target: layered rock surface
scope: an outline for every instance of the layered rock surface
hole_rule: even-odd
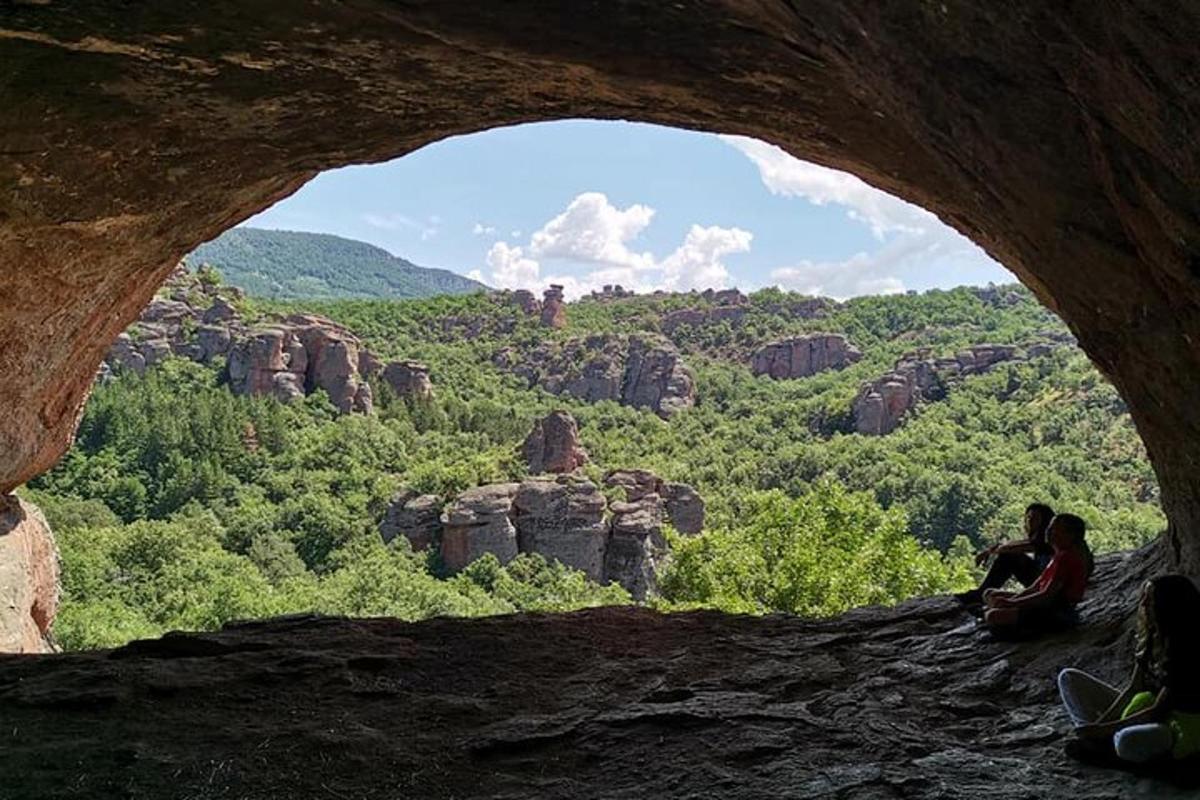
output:
[[[496,365],[553,394],[571,396],[587,402],[609,400],[637,408],[648,408],[665,419],[692,406],[695,400],[694,379],[672,344],[658,336],[603,334],[557,342],[546,342],[523,354],[511,349],[497,353],[493,360]]]
[[[51,633],[59,602],[59,559],[53,534],[40,510],[35,506],[12,495],[0,496],[0,653],[45,653],[54,651]]]
[[[1033,344],[1026,351],[1011,345],[982,344],[965,349],[951,357],[935,358],[928,349],[906,354],[899,359],[892,371],[863,386],[853,402],[852,411],[857,432],[869,435],[885,435],[895,430],[906,415],[922,402],[937,400],[944,397],[949,386],[963,378],[984,373],[1001,363],[1044,355],[1057,346],[1053,341]]]
[[[679,483],[665,482],[648,470],[620,470],[607,475],[606,486],[623,488],[626,500],[610,503],[594,483],[575,474],[545,475],[520,482],[484,485],[463,492],[443,509],[439,496],[402,492],[393,499],[380,525],[380,535],[385,543],[403,535],[415,551],[438,548],[447,569],[456,573],[484,554],[492,554],[504,564],[520,553],[534,553],[581,571],[598,583],[616,582],[642,601],[657,590],[656,576],[669,552],[662,530],[664,520],[670,520],[682,533],[700,533],[704,524],[704,501],[692,487]]]
[[[1068,724],[1053,684],[1060,666],[1079,666],[1119,684],[1134,648],[1131,626],[1138,584],[1162,562],[1142,554],[1100,558],[1093,594],[1083,603],[1084,626],[1064,635],[1029,643],[989,643],[950,598],[917,599],[892,609],[866,608],[824,621],[777,615],[757,618],[705,612],[663,615],[635,608],[404,623],[388,619],[285,618],[232,626],[213,634],[175,634],[112,651],[0,660],[0,712],[7,736],[0,757],[6,799],[27,800],[64,796],[99,798],[267,797],[418,798],[634,798],[996,800],[1071,797],[1105,800],[1193,798],[1197,787],[1073,763],[1061,751]]]
[[[576,420],[567,411],[555,411],[536,421],[522,445],[521,454],[531,474],[572,472],[587,462],[588,457],[581,444]]]
[[[751,359],[751,370],[756,375],[767,375],[776,380],[808,377],[827,370],[840,370],[861,360],[863,354],[841,334],[812,334],[767,344],[755,352]]]

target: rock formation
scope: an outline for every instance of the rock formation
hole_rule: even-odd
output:
[[[541,311],[541,324],[546,327],[560,329],[566,326],[566,317],[563,286],[559,285],[551,285],[544,293]]]
[[[508,348],[496,354],[492,362],[555,395],[568,395],[589,402],[610,400],[634,407],[651,409],[664,419],[694,404],[694,381],[673,345],[659,337],[648,335],[629,336],[606,334],[542,344],[524,354]]]
[[[521,452],[531,474],[571,472],[588,462],[588,456],[581,446],[577,424],[573,416],[567,411],[554,411],[537,421],[523,443]]]
[[[622,488],[627,502],[636,503],[648,497],[653,497],[658,505],[658,515],[667,519],[678,532],[685,534],[697,534],[703,530],[705,519],[705,502],[695,489],[685,484],[664,481],[651,471],[643,469],[622,469],[609,471],[603,480],[606,486]]]
[[[285,403],[317,390],[324,390],[341,413],[369,413],[374,409],[371,388],[359,371],[361,342],[345,328],[325,318],[313,315],[291,315],[281,322],[249,331],[244,337],[235,341],[230,350],[227,368],[230,386],[235,393],[250,395],[272,395]]]
[[[379,371],[380,362],[349,329],[323,317],[297,314],[252,328],[242,321],[233,302],[240,296],[240,290],[207,282],[180,265],[172,274],[164,290],[170,297],[154,297],[128,331],[121,333],[110,348],[101,375],[128,369],[140,374],[172,354],[206,364],[216,358],[227,358],[226,373],[232,391],[240,394],[273,396],[286,403],[322,388],[342,413],[370,413],[373,408],[372,392],[364,377]],[[415,374],[411,380],[413,391],[421,391],[422,377]],[[428,374],[424,374],[424,387],[428,389]]]
[[[46,653],[54,650],[50,634],[59,604],[59,571],[58,554],[53,535],[40,509],[12,495],[0,496],[0,653]]]
[[[557,560],[567,566],[583,571],[588,577],[597,582],[616,581],[623,584],[620,577],[605,571],[605,554],[609,544],[609,527],[605,519],[606,500],[593,482],[568,476],[560,476],[553,479],[534,479],[523,482],[516,493],[513,508],[518,535],[518,547],[521,552],[542,554],[547,560]]]
[[[537,476],[518,483],[487,484],[464,491],[443,510],[439,497],[404,490],[391,501],[378,532],[385,543],[404,535],[416,552],[438,545],[446,568],[454,573],[488,552],[505,564],[519,553],[534,553],[582,571],[599,583],[616,582],[641,601],[656,590],[656,575],[669,551],[661,527],[667,519],[682,533],[699,533],[704,527],[704,501],[691,486],[663,481],[649,470],[614,470],[606,476],[605,485],[624,489],[625,500],[609,504],[596,485],[585,478],[570,474]]]
[[[612,513],[611,534],[604,557],[604,574],[608,580],[617,582],[628,591],[634,600],[642,601],[657,590],[657,570],[668,549],[662,533],[662,499],[656,494],[647,494],[632,502],[615,502],[609,507]]]
[[[983,344],[966,349],[949,358],[933,358],[928,349],[906,354],[899,359],[892,371],[863,386],[853,402],[852,411],[857,432],[870,435],[885,435],[895,429],[906,414],[922,401],[933,401],[943,398],[950,383],[971,375],[982,374],[998,364],[1025,357],[1019,349],[1010,345]],[[1052,343],[1041,343],[1047,347],[1053,347]],[[1037,354],[1049,352],[1038,349]]]
[[[503,564],[515,557],[518,551],[516,530],[510,519],[513,501],[519,487],[515,482],[476,487],[463,492],[443,511],[442,520],[441,555],[446,568],[453,572],[460,570],[486,553],[492,553]]]
[[[418,495],[412,492],[401,492],[390,502],[385,516],[380,525],[380,535],[385,544],[400,536],[407,538],[413,551],[421,551],[440,546],[442,528],[441,517],[443,504],[440,497],[433,495]]]
[[[811,334],[767,344],[754,353],[751,360],[751,370],[756,375],[767,375],[777,380],[809,377],[825,370],[842,369],[861,360],[863,354],[850,343],[843,334]]]
[[[398,397],[422,401],[429,401],[433,396],[433,388],[428,366],[420,362],[412,361],[393,361],[386,364],[382,370],[382,378]]]

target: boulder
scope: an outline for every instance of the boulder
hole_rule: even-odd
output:
[[[635,600],[642,601],[657,590],[656,570],[659,562],[667,552],[662,533],[661,498],[656,494],[649,494],[634,502],[616,502],[611,504],[611,532],[605,557],[604,575],[606,580],[617,583],[627,590]]]
[[[416,361],[391,361],[384,367],[382,375],[383,379],[398,397],[422,401],[429,400],[433,395],[433,389],[427,365]]]
[[[228,354],[232,344],[232,336],[229,328],[225,326],[212,324],[204,324],[197,331],[197,343],[201,352],[200,360],[206,362],[216,357],[222,357]]]
[[[523,444],[521,452],[531,474],[572,472],[587,462],[589,458],[580,443],[577,423],[572,415],[565,411],[557,410],[536,421]]]
[[[493,553],[501,563],[506,563],[518,554],[516,530],[510,518],[513,501],[519,487],[515,482],[476,487],[463,492],[447,507],[442,516],[443,529],[441,547],[443,563],[452,572],[458,571],[486,553]]]
[[[569,567],[580,570],[594,581],[601,582],[605,575],[605,556],[608,539],[608,527],[604,519],[606,503],[604,496],[592,482],[567,476],[553,478],[530,479],[521,484],[512,503],[520,553],[539,553],[548,560],[556,560]]]
[[[541,324],[546,327],[558,329],[565,327],[566,321],[563,285],[551,285],[544,293],[541,311]]]
[[[12,495],[0,496],[0,653],[45,653],[54,651],[51,636],[51,630],[58,608],[60,587],[58,554],[53,535],[39,508]]]
[[[423,551],[438,545],[441,538],[442,522],[441,524],[442,500],[438,495],[415,495],[409,491],[396,496],[389,505],[385,517],[380,526],[380,534],[384,543],[388,543],[398,536],[406,537],[414,551]]]
[[[808,377],[829,369],[842,369],[861,360],[863,354],[850,343],[843,334],[812,334],[770,343],[762,347],[751,356],[751,370],[756,375],[767,375],[776,380]]]

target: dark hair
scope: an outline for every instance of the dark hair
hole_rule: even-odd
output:
[[[1031,540],[1036,541],[1045,542],[1049,524],[1054,516],[1054,511],[1050,506],[1042,503],[1030,503],[1025,510],[1026,515],[1035,514],[1039,517],[1040,524],[1037,530],[1026,532]]]
[[[1060,513],[1055,516],[1053,521],[1061,523],[1074,538],[1077,544],[1081,544],[1085,542],[1086,534],[1086,524],[1084,520],[1076,515],[1067,513]]]
[[[1182,695],[1183,710],[1195,712],[1200,711],[1200,686],[1196,685],[1200,669],[1200,644],[1196,632],[1196,621],[1200,614],[1200,589],[1187,577],[1176,573],[1152,578],[1144,586],[1143,593],[1150,596],[1150,612],[1153,618],[1154,635],[1142,628],[1139,632],[1143,663],[1161,681],[1162,686]]]

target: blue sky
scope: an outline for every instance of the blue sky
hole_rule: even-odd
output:
[[[1012,275],[931,214],[870,187],[853,176],[796,160],[777,148],[754,140],[623,122],[569,121],[523,125],[443,140],[392,162],[324,172],[297,193],[244,223],[260,227],[332,233],[373,243],[418,264],[451,269],[499,287],[540,289],[550,283],[563,283],[571,297],[612,282],[643,291],[737,286],[747,291],[769,285],[839,297],[1015,280]]]

